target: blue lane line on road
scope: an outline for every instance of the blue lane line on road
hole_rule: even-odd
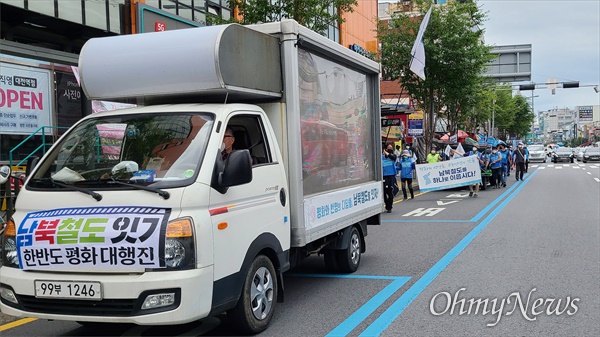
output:
[[[503,209],[524,187],[539,170],[536,170],[520,184],[517,189],[495,209],[478,225],[470,232],[454,247],[418,280],[397,300],[380,316],[358,336],[363,337],[380,336],[382,332],[386,330],[393,321],[399,317],[407,306],[423,291],[464,249]]]
[[[356,279],[367,279],[390,280],[395,280],[400,278],[404,278],[406,276],[390,276],[368,275],[346,274],[313,274],[291,273],[285,273],[286,276],[300,277],[323,278],[333,278]]]
[[[410,222],[423,222],[442,223],[463,223],[476,222],[472,220],[382,220],[380,222],[385,223],[389,223]]]
[[[410,277],[399,277],[392,282],[368,301],[345,320],[326,335],[326,337],[339,337],[348,335],[352,331],[360,324],[405,284],[410,280]]]
[[[405,276],[390,276],[368,275],[344,274],[305,274],[293,273],[285,275],[299,277],[324,278],[362,279],[393,280],[392,282],[374,296],[325,336],[329,337],[346,336],[360,324],[380,306],[390,297],[412,278],[411,277]]]
[[[520,182],[516,181],[517,182],[510,187],[503,193],[487,206],[471,219],[471,222],[476,222],[478,221],[492,208],[514,189],[518,186]]]

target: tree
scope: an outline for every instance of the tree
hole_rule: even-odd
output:
[[[525,97],[518,95],[513,97],[514,114],[513,112],[514,117],[511,124],[508,128],[508,131],[512,134],[516,134],[517,138],[521,138],[521,137],[531,133],[531,128],[533,123],[534,115],[528,102]]]
[[[236,9],[238,16],[229,21],[244,24],[252,24],[278,21],[282,19],[293,19],[310,29],[319,33],[325,33],[330,25],[337,25],[343,23],[342,13],[353,12],[353,7],[357,5],[357,0],[228,0],[230,8]]]
[[[486,65],[494,56],[490,54],[491,47],[483,45],[483,31],[478,28],[486,18],[474,2],[451,2],[444,6],[434,7],[428,26],[423,37],[426,60],[426,80],[421,80],[409,70],[411,58],[410,54],[421,21],[407,13],[395,14],[387,26],[381,22],[378,28],[378,37],[381,43],[381,62],[385,77],[390,80],[399,80],[402,86],[414,99],[423,110],[430,111],[432,104],[434,112],[447,111],[439,115],[447,117],[451,126],[455,128],[462,122],[466,122],[476,106],[481,103],[477,98],[483,86],[482,74]],[[422,14],[429,8],[430,1],[419,0],[415,2]],[[432,136],[428,131],[426,135],[429,143]]]

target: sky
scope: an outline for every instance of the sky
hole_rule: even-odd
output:
[[[496,46],[526,44],[532,44],[532,73],[531,82],[516,82],[512,84],[545,83],[551,78],[555,78],[558,82],[580,81],[580,88],[557,88],[554,96],[549,89],[537,89],[533,91],[535,112],[559,108],[567,108],[574,109],[578,106],[593,105],[600,105],[600,94],[595,92],[593,87],[581,87],[585,85],[600,85],[600,0],[476,0],[482,11],[487,12],[487,20],[482,27],[485,31],[485,44]],[[523,96],[532,96],[532,91],[522,91]],[[382,2],[397,2],[387,0]]]

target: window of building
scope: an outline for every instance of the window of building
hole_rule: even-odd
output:
[[[58,17],[69,21],[81,24],[83,23],[82,12],[82,1],[58,0]]]
[[[107,29],[107,18],[106,3],[105,1],[91,0],[84,0],[85,12],[85,25],[105,30]]]
[[[28,10],[47,15],[54,17],[55,15],[54,1],[28,1]]]

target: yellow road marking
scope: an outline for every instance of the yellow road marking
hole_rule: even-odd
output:
[[[37,320],[37,318],[25,318],[16,321],[5,324],[0,326],[0,332],[3,331],[11,329],[31,322]]]
[[[427,193],[429,192],[427,191],[428,192],[418,193],[413,196],[415,197],[426,194]],[[403,200],[397,200],[392,203],[395,204],[405,201]]]

